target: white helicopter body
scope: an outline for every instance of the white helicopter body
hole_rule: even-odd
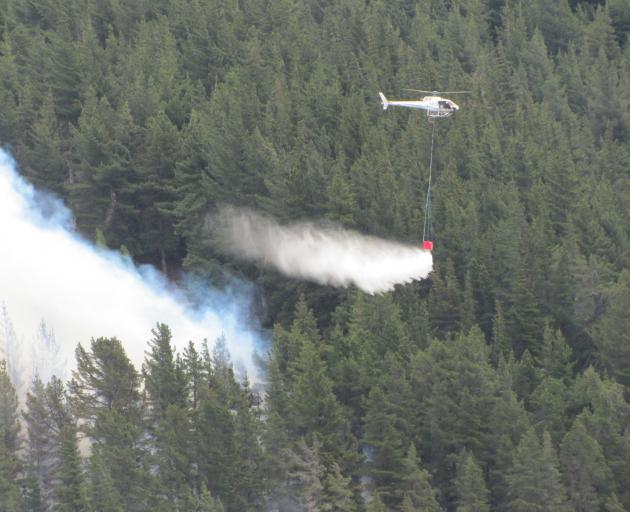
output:
[[[426,110],[429,117],[436,118],[441,118],[448,117],[459,110],[459,106],[451,100],[436,95],[430,96],[425,96],[420,100],[388,100],[382,92],[379,92],[383,110],[385,110],[390,106],[395,106]]]

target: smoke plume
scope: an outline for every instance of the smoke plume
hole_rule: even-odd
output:
[[[275,268],[285,275],[339,287],[354,285],[368,293],[384,292],[393,289],[394,285],[426,278],[432,269],[432,258],[431,253],[412,246],[364,235],[338,227],[322,226],[311,223],[301,223],[283,226],[271,219],[248,210],[226,207],[209,220],[209,226],[222,250],[240,258]]]
[[[0,358],[7,358],[13,373],[33,373],[62,372],[58,367],[74,360],[73,354],[78,341],[87,347],[91,338],[103,336],[119,338],[137,369],[143,360],[152,329],[158,321],[170,325],[176,346],[180,351],[189,340],[196,342],[206,339],[211,343],[224,334],[235,367],[246,370],[250,376],[255,373],[252,355],[259,341],[256,327],[249,327],[247,292],[207,292],[207,303],[202,307],[191,308],[182,292],[175,291],[153,268],[134,266],[130,260],[113,251],[98,249],[72,232],[70,213],[57,198],[37,191],[16,174],[14,162],[8,154],[0,150],[0,307]],[[46,366],[41,362],[43,352],[49,356]]]

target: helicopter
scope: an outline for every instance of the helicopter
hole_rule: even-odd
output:
[[[379,91],[379,95],[382,105],[383,110],[387,110],[388,106],[398,106],[402,107],[426,110],[427,115],[430,119],[451,117],[450,116],[459,110],[459,106],[451,100],[440,96],[440,94],[453,94],[466,93],[470,91],[451,91],[445,92],[420,90],[414,89],[406,89],[406,90],[431,94],[419,100],[388,100],[384,93]],[[429,175],[425,209],[425,215],[422,242],[422,249],[426,251],[433,251],[433,239],[431,215],[431,179],[432,171],[435,130],[436,123],[432,123],[431,148],[429,167]]]
[[[431,118],[443,118],[450,117],[453,113],[458,111],[459,107],[456,103],[449,99],[439,96],[439,94],[453,94],[466,93],[469,91],[447,91],[443,92],[435,91],[429,91],[413,89],[406,89],[410,91],[432,94],[425,96],[420,100],[388,100],[384,94],[379,91],[379,95],[381,100],[383,110],[387,110],[388,106],[396,106],[419,109],[423,109],[427,111],[427,116]]]

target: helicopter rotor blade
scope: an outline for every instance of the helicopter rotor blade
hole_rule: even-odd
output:
[[[423,93],[438,94],[466,94],[472,92],[470,91],[447,91],[427,90],[423,90],[417,89],[407,88],[404,90]]]

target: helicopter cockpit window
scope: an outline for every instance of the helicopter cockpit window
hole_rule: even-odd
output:
[[[438,104],[440,109],[451,110],[451,105],[446,101],[438,101]]]

